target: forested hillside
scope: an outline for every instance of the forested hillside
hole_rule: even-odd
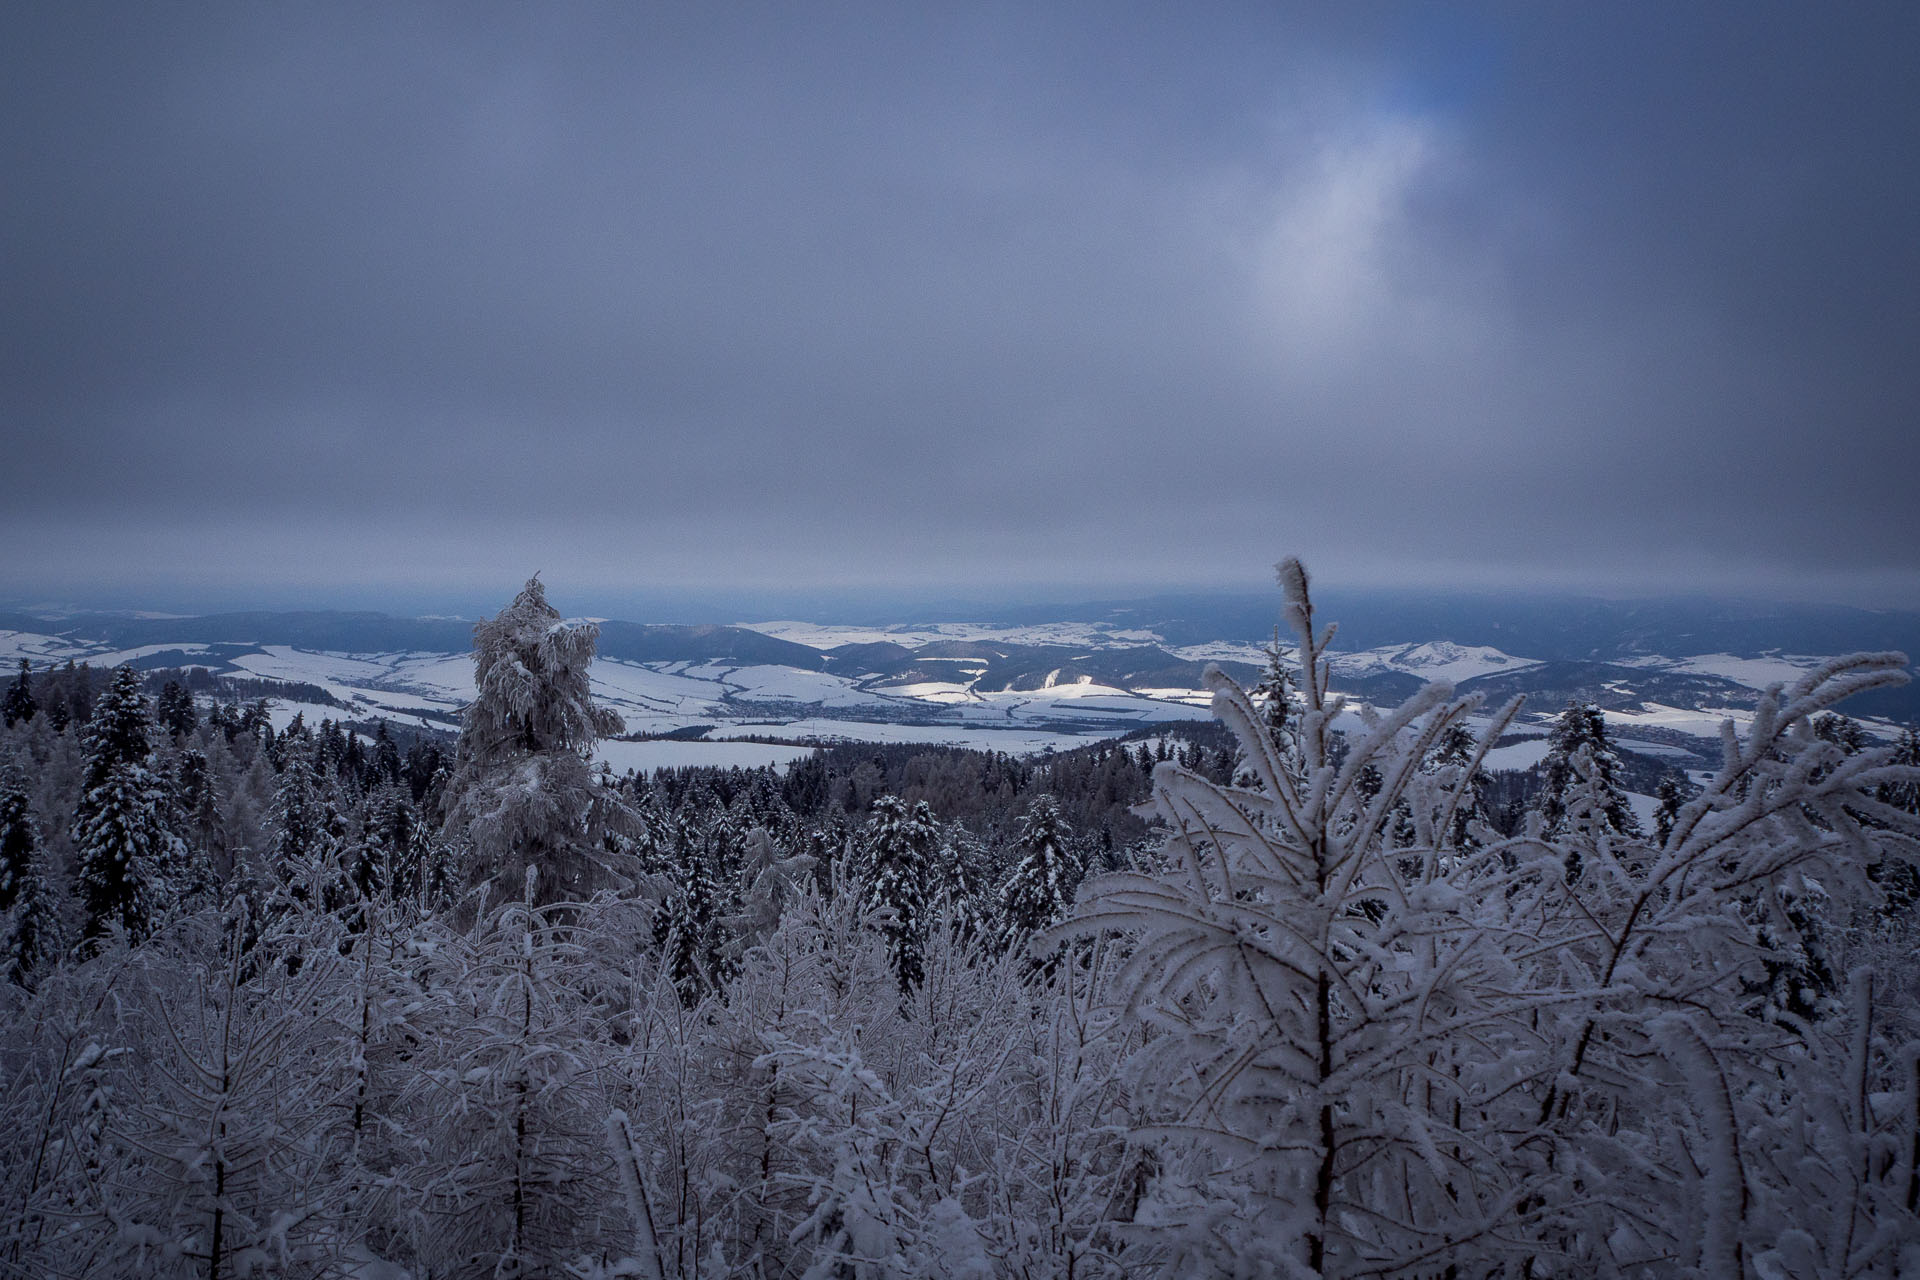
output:
[[[783,768],[616,772],[591,764],[594,743],[624,727],[589,691],[599,629],[563,620],[537,580],[473,635],[476,692],[455,738],[346,719],[275,726],[261,700],[285,689],[200,673],[24,664],[5,694],[0,770],[0,1275],[576,1276],[1897,1275],[1920,1269],[1920,738],[1882,742],[1834,711],[1844,698],[1904,683],[1899,654],[1837,660],[1766,694],[1713,770],[1685,771],[1616,749],[1598,706],[1558,706],[1539,761],[1523,773],[1488,766],[1517,712],[1430,680],[1396,710],[1346,710],[1303,570],[1288,562],[1277,607],[1294,638],[1249,688],[1212,669],[1214,722],[1031,756],[918,746],[839,744]],[[785,642],[718,628],[699,640],[733,650]],[[871,648],[866,665],[942,658]]]

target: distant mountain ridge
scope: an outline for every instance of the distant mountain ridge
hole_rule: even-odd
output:
[[[1602,660],[1651,654],[1679,657],[1718,653],[1749,656],[1772,652],[1820,654],[1894,650],[1920,655],[1920,612],[1864,609],[1849,606],[1674,598],[1612,600],[1595,597],[1327,590],[1317,593],[1316,612],[1321,621],[1339,623],[1338,647],[1355,651],[1441,639],[1464,645],[1484,645],[1542,660]],[[1255,644],[1269,640],[1279,617],[1278,591],[1271,593],[1212,593],[975,612],[960,620],[1014,626],[1069,621],[1151,631],[1173,647],[1224,639]]]
[[[170,645],[283,645],[307,650],[346,653],[465,653],[471,650],[474,623],[452,619],[412,619],[371,612],[308,611],[304,612],[243,612],[180,618],[144,618],[107,614],[86,614],[48,620],[21,613],[0,613],[0,628],[66,637],[125,649]],[[603,656],[637,662],[729,660],[820,669],[826,665],[818,651],[744,628],[725,625],[676,625],[602,621],[598,650]]]
[[[720,697],[727,704],[840,716],[877,698],[899,716],[917,699],[948,707],[990,696],[1101,688],[1157,698],[1198,691],[1209,659],[1243,682],[1257,681],[1278,612],[1276,594],[1213,594],[979,611],[964,619],[886,619],[864,626],[773,623],[701,625],[600,621],[599,653],[605,658],[730,687],[726,673],[743,669],[791,669],[801,684],[743,686]],[[1920,614],[1815,605],[1360,592],[1327,594],[1318,616],[1341,625],[1334,649],[1340,687],[1375,705],[1395,703],[1439,675],[1496,703],[1523,692],[1533,713],[1576,699],[1623,711],[1654,704],[1700,709],[1751,706],[1759,683],[1740,663],[1776,663],[1786,677],[1806,662],[1788,657],[1893,649],[1920,653]],[[148,668],[197,664],[250,670],[245,654],[270,647],[347,655],[466,654],[472,645],[472,622],[348,611],[238,612],[176,618],[93,613],[51,618],[15,611],[0,614],[0,629],[61,638]],[[1920,686],[1863,695],[1845,708],[1853,713],[1920,723]]]

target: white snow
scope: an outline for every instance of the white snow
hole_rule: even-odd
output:
[[[1145,629],[1109,628],[1097,623],[1068,622],[1010,626],[996,626],[972,623],[927,623],[880,627],[837,626],[786,620],[738,623],[741,627],[825,651],[842,645],[890,642],[912,648],[939,641],[985,641],[1027,646],[1057,645],[1084,648],[1117,648],[1160,644],[1159,634]]]
[[[1223,642],[1207,643],[1172,647],[1167,651],[1182,660],[1202,662],[1235,662],[1253,665],[1264,669],[1270,660],[1267,651],[1263,646]]]
[[[1514,656],[1488,646],[1455,644],[1449,641],[1434,641],[1420,644],[1382,647],[1349,654],[1335,654],[1331,661],[1336,674],[1358,676],[1393,671],[1415,675],[1426,681],[1444,680],[1456,683],[1496,672],[1516,671],[1539,665],[1537,660]]]
[[[1808,671],[1827,660],[1819,657],[1780,655],[1746,658],[1725,654],[1695,656],[1667,662],[1667,669],[1684,673],[1718,676],[1755,689],[1763,689],[1774,683],[1791,685]]]
[[[1529,768],[1543,760],[1550,750],[1550,740],[1543,737],[1518,742],[1490,750],[1485,757],[1484,766],[1492,770],[1517,770]]]

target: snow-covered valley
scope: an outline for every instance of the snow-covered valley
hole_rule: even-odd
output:
[[[1201,673],[1215,662],[1246,684],[1258,679],[1268,660],[1265,646],[1228,636],[1195,641],[1190,628],[1142,626],[1137,620],[1028,622],[1020,625],[944,621],[877,626],[774,620],[695,628],[607,622],[591,674],[595,696],[622,717],[628,741],[605,743],[603,758],[620,768],[664,764],[789,759],[806,744],[856,741],[958,745],[1019,755],[1066,749],[1148,728],[1211,718]],[[213,675],[266,682],[272,720],[392,721],[428,731],[451,732],[474,693],[472,657],[460,646],[466,624],[451,620],[367,620],[371,615],[240,615],[225,619],[26,619],[14,614],[0,634],[0,661],[151,668],[200,667]],[[1359,704],[1388,706],[1435,679],[1483,694],[1490,710],[1518,693],[1527,699],[1516,729],[1535,734],[1571,699],[1598,702],[1635,750],[1703,765],[1723,719],[1743,726],[1758,691],[1814,669],[1824,657],[1786,653],[1636,653],[1578,662],[1435,638],[1334,653],[1334,679]],[[1536,745],[1523,741],[1502,749],[1499,764],[1524,768]]]

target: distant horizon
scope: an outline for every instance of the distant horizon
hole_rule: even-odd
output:
[[[1277,618],[1280,594],[1272,584],[1246,581],[1196,585],[1190,583],[1036,584],[997,588],[985,583],[771,589],[720,583],[708,589],[670,588],[613,590],[559,585],[542,573],[550,599],[566,617],[674,625],[729,624],[781,621],[978,621],[995,614],[1181,601],[1255,603],[1270,596]],[[0,592],[0,610],[48,619],[89,615],[188,619],[231,614],[370,613],[402,620],[478,621],[500,612],[525,581],[520,579],[497,595],[385,588],[204,588],[195,596],[160,588],[141,599],[131,590],[96,588],[60,598],[49,593]],[[1920,615],[1920,597],[1875,604],[1858,596],[1674,587],[1634,590],[1621,586],[1540,583],[1474,584],[1339,583],[1315,579],[1316,594],[1323,604],[1504,601],[1531,604],[1686,604],[1721,607],[1853,610],[1871,614]]]

